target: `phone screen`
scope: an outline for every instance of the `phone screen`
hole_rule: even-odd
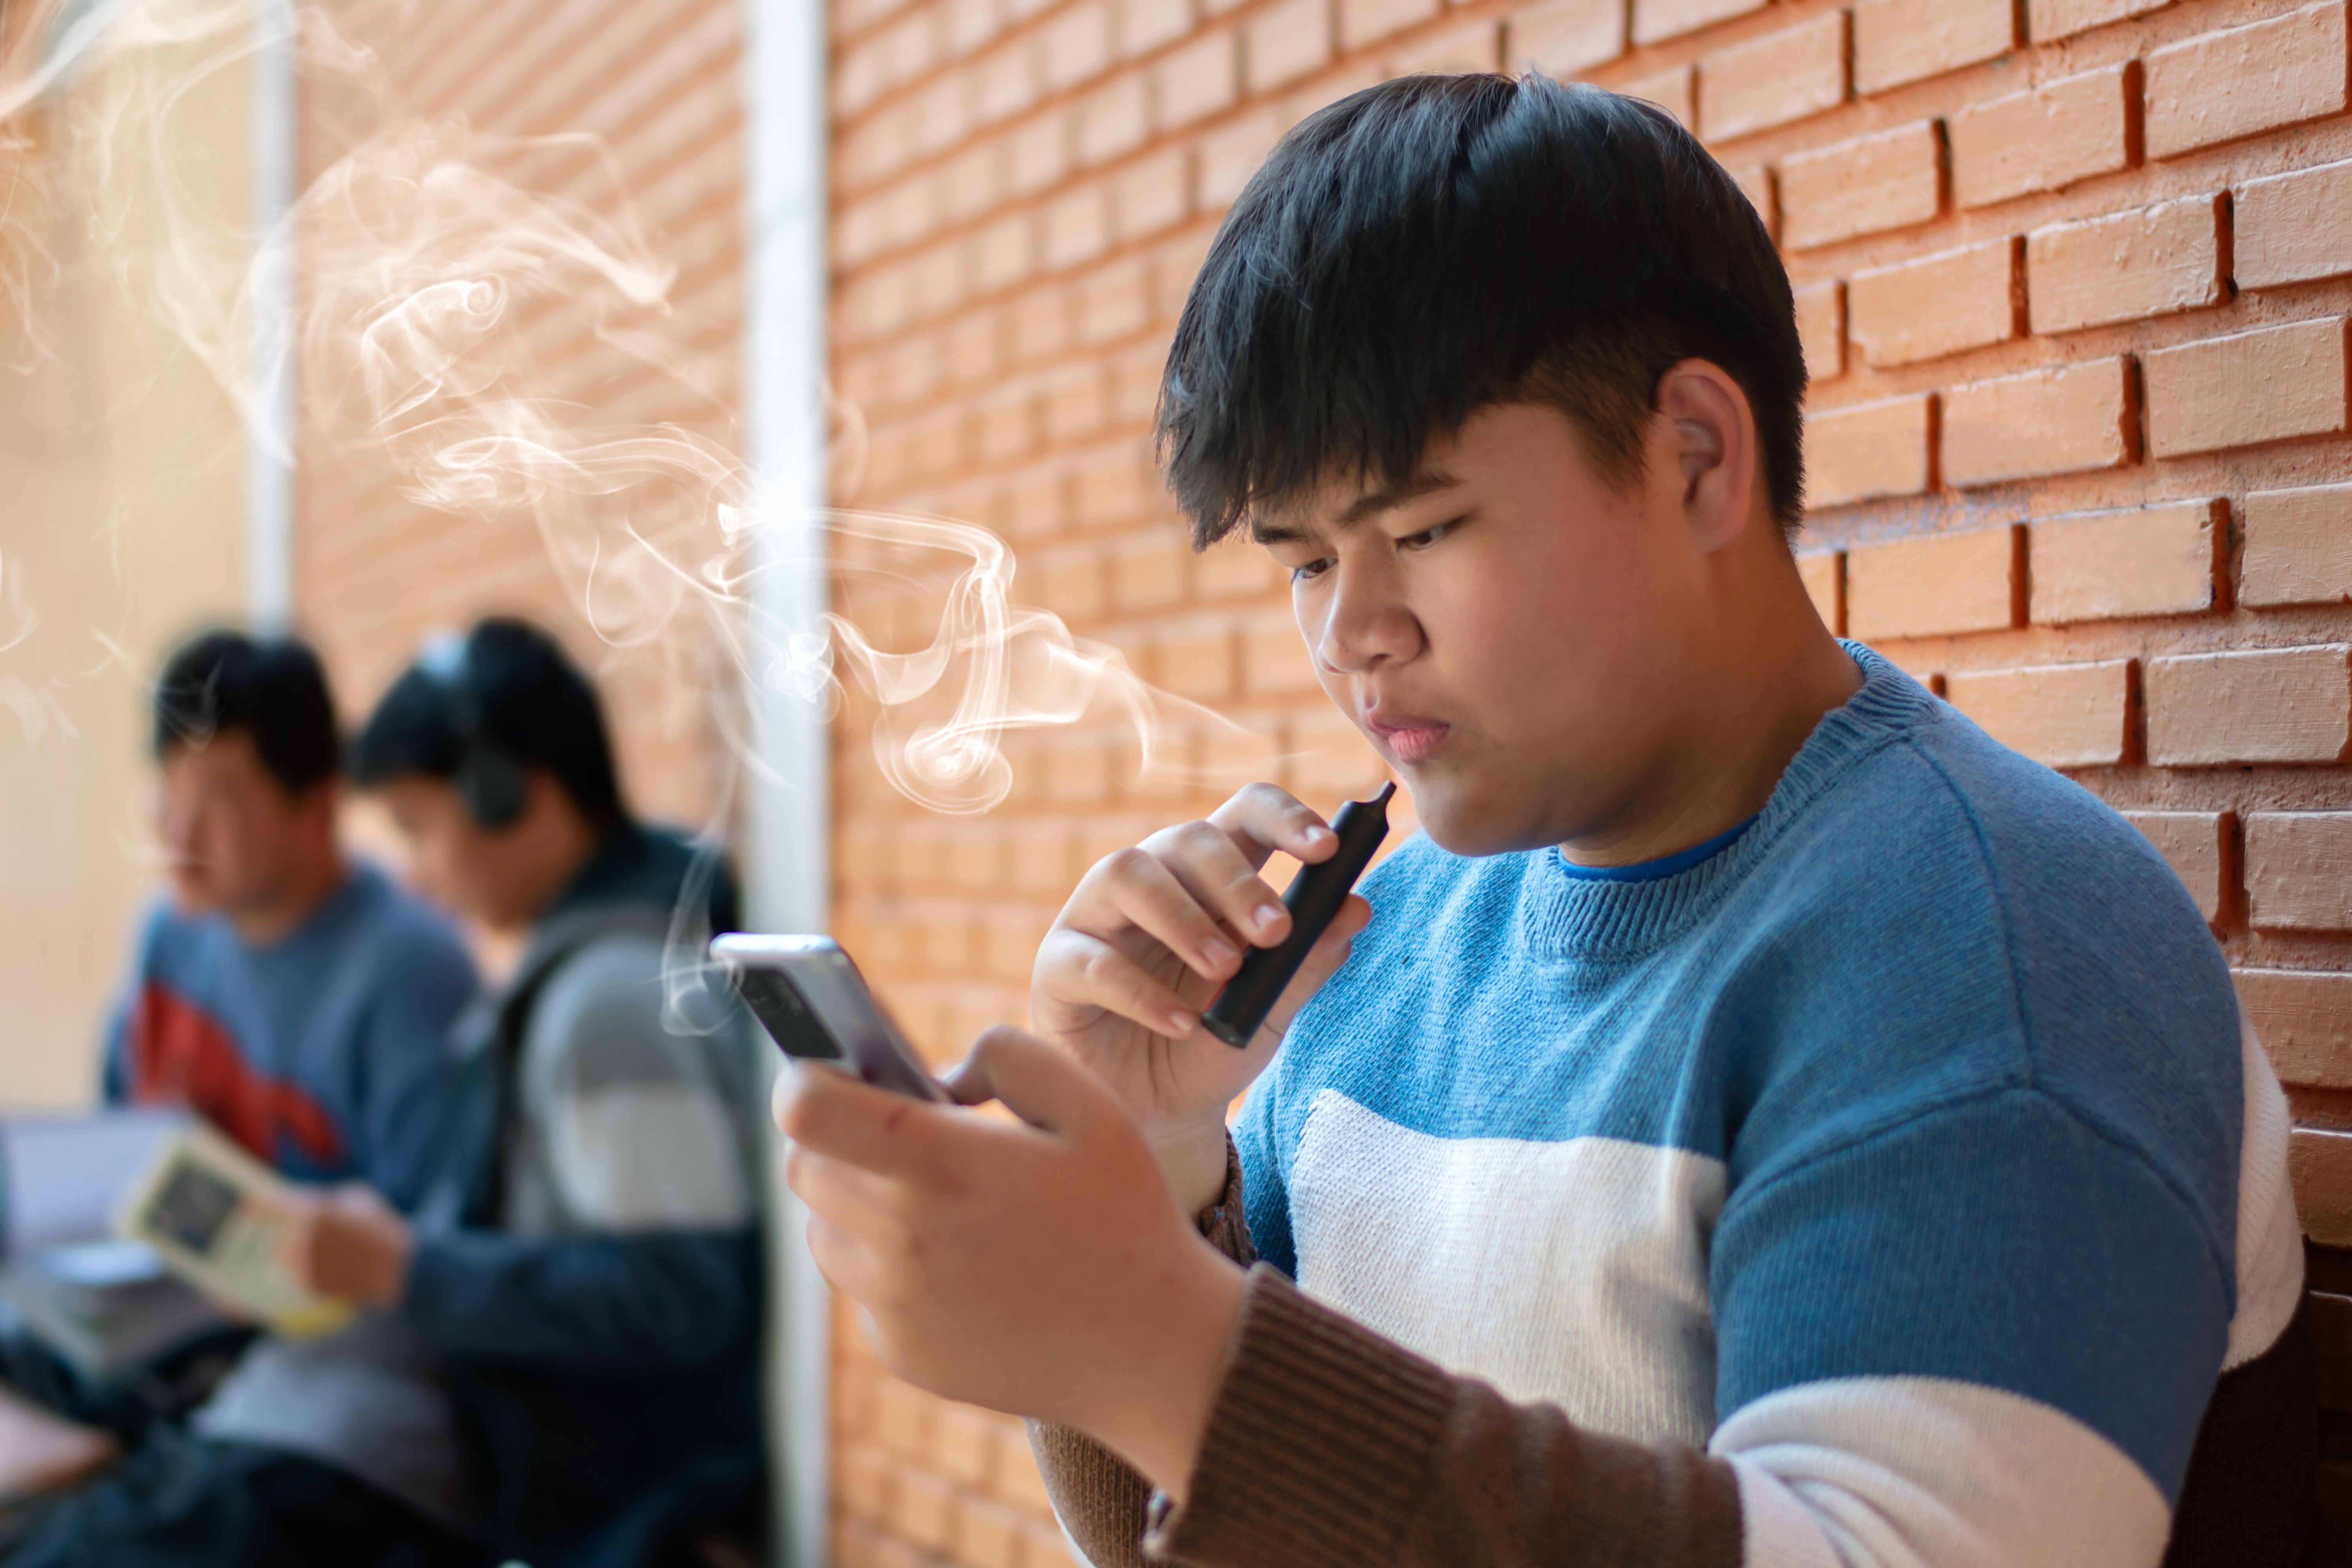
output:
[[[728,963],[743,1001],[784,1053],[797,1058],[842,1062],[867,1083],[919,1099],[945,1100],[948,1097],[887,1017],[848,955],[828,939],[780,939],[770,951],[753,951],[762,939],[728,936],[714,942],[713,952]]]

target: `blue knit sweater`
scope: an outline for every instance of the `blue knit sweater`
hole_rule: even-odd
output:
[[[1749,1562],[2155,1562],[2216,1376],[2277,1341],[2300,1294],[2300,1248],[2284,1177],[2285,1109],[2198,910],[2159,855],[2114,812],[2072,783],[2005,750],[1886,662],[1851,644],[1866,682],[1801,748],[1753,826],[1698,864],[1644,881],[1570,877],[1553,849],[1466,860],[1416,838],[1366,880],[1374,919],[1346,965],[1301,1014],[1235,1128],[1257,1248],[1309,1292],[1423,1354],[1614,1436],[1704,1445],[1736,1466]]]

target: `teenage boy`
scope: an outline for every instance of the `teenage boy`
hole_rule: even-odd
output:
[[[1203,543],[1244,524],[1291,570],[1297,615],[1326,688],[1406,780],[1424,830],[1374,873],[1254,1044],[1236,1053],[1197,1028],[1198,1008],[1287,919],[1257,873],[1273,849],[1320,861],[1334,841],[1312,812],[1262,785],[1091,870],[1040,951],[1031,1036],[992,1033],[955,1077],[961,1099],[1001,1098],[1026,1126],[907,1101],[822,1069],[798,1072],[778,1105],[820,1264],[869,1310],[886,1363],[946,1394],[1028,1414],[1062,1520],[1097,1563],[2082,1564],[2291,1563],[2305,1542],[2315,1436],[2282,1098],[2194,905],[2148,845],[2086,792],[2002,749],[1890,665],[1820,626],[1785,543],[1801,513],[1801,360],[1787,279],[1761,225],[1722,170],[1662,112],[1597,90],[1489,76],[1390,82],[1321,110],[1288,135],[1229,216],[1187,303],[1163,383],[1160,427],[1171,482]],[[1223,1107],[1250,1086],[1230,1143]]]
[[[733,1012],[669,984],[673,932],[698,974],[709,929],[735,925],[733,889],[722,868],[675,834],[635,821],[625,806],[596,689],[550,635],[524,622],[496,617],[435,645],[389,690],[354,744],[353,773],[389,806],[425,890],[493,929],[525,940],[507,989],[459,1035],[463,1070],[442,1163],[415,1226],[362,1188],[315,1206],[294,1245],[296,1273],[319,1288],[391,1309],[436,1352],[446,1371],[488,1561],[524,1560],[544,1568],[681,1561],[697,1537],[757,1531],[763,1491],[758,1367],[763,1299],[752,1133],[745,1117],[745,1038]]]
[[[359,1302],[367,1354],[354,1354],[350,1333],[291,1345],[259,1376],[240,1373],[197,1418],[198,1440],[125,1469],[41,1522],[9,1567],[458,1568],[517,1560],[545,1568],[629,1568],[683,1560],[693,1539],[742,1529],[761,1506],[757,1363],[761,1296],[751,1151],[736,1075],[738,1034],[705,1030],[670,1009],[663,952],[672,924],[732,923],[731,892],[714,864],[625,810],[596,691],[551,637],[519,621],[492,620],[432,648],[390,689],[352,747],[355,782],[381,796],[409,845],[414,879],[437,900],[526,943],[514,978],[456,1026],[459,1072],[414,1221],[372,1184],[352,1183],[299,1199],[282,1215],[289,1270],[310,1288]],[[221,1464],[322,1429],[356,1450],[412,1459],[331,1510],[302,1489],[232,1494],[218,1504],[175,1483],[190,1462]]]
[[[154,687],[152,743],[162,777],[156,826],[173,893],[147,919],[104,1059],[109,1100],[184,1105],[299,1182],[363,1181],[395,1210],[413,1207],[425,1184],[450,1090],[449,1029],[478,992],[473,965],[453,928],[427,906],[341,850],[335,829],[342,750],[328,681],[316,652],[298,639],[214,631],[172,655]],[[415,1358],[372,1322],[318,1342],[257,1341],[191,1421],[199,1437],[152,1417],[179,1415],[180,1392],[142,1378],[124,1392],[80,1388],[17,1345],[10,1370],[45,1402],[106,1424],[134,1447],[121,1471],[47,1508],[8,1559],[13,1566],[98,1561],[123,1568],[196,1558],[272,1564],[275,1544],[328,1521],[363,1542],[374,1531],[432,1528],[403,1499],[413,1479],[446,1471],[447,1431],[432,1426],[433,1401],[404,1397],[400,1381]]]
[[[347,858],[336,836],[341,747],[328,679],[315,652],[302,641],[218,631],[197,637],[171,656],[154,688],[152,746],[162,775],[156,825],[173,890],[148,916],[103,1058],[110,1101],[178,1104],[198,1111],[260,1158],[299,1180],[363,1179],[404,1207],[421,1194],[446,1088],[446,1033],[477,990],[472,965],[450,924],[375,869]]]

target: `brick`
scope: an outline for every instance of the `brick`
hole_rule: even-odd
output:
[[[1780,226],[1775,173],[1768,164],[1733,166],[1728,171],[1735,184],[1762,221],[1768,235],[1777,243]]]
[[[1113,232],[1122,243],[1151,235],[1183,220],[1190,213],[1191,186],[1188,151],[1180,145],[1164,149],[1120,172],[1113,187]]]
[[[1627,41],[1626,7],[1615,0],[1549,0],[1513,14],[1507,25],[1505,48],[1509,68],[1518,74],[1534,68],[1558,78],[1567,78],[1617,58],[1625,51]]]
[[[1163,57],[1152,69],[1159,127],[1163,130],[1180,129],[1233,106],[1237,93],[1237,63],[1234,36],[1229,31],[1208,35]]]
[[[1127,337],[1141,330],[1149,321],[1150,293],[1148,267],[1140,258],[1129,258],[1098,269],[1080,279],[1076,289],[1076,334],[1081,343],[1098,344]]]
[[[2148,761],[2158,767],[2336,762],[2352,736],[2352,679],[2347,679],[2347,647],[2338,645],[2185,655],[2149,660],[2146,686]]]
[[[2150,504],[2142,508],[2059,515],[2035,521],[2029,529],[2030,619],[2036,624],[2061,624],[2100,619],[2202,613],[2213,608],[2228,517],[2227,501],[2210,499]]]
[[[998,47],[977,60],[961,75],[971,121],[982,125],[995,124],[1021,113],[1037,100],[1036,58],[1026,39]],[[960,140],[964,131],[960,120],[950,130],[943,102],[931,121],[940,128],[929,141],[934,151],[943,149]],[[941,87],[959,80],[950,77]]]
[[[977,232],[971,240],[971,262],[976,291],[992,292],[1019,282],[1030,273],[1035,259],[1034,226],[1031,213],[1020,212],[992,224]]]
[[[962,57],[984,46],[1003,29],[1004,18],[997,0],[949,0],[943,10],[941,45],[943,52],[950,57]]]
[[[1162,608],[1181,601],[1185,592],[1185,566],[1188,553],[1180,536],[1168,530],[1159,530],[1114,549],[1109,557],[1113,601],[1120,610],[1134,612]]]
[[[1843,103],[1847,94],[1846,17],[1844,12],[1834,12],[1703,58],[1698,65],[1698,104],[1700,131],[1709,141],[1725,140],[1803,119]]]
[[[985,142],[967,149],[940,167],[934,184],[941,198],[943,217],[950,221],[975,218],[990,211],[998,203],[1003,174],[1003,148],[995,142]]]
[[[1637,78],[1620,84],[1616,89],[1624,96],[1653,103],[1664,110],[1686,130],[1695,125],[1695,67],[1685,65]]]
[[[2135,459],[2137,432],[2128,362],[2117,357],[2030,372],[1956,387],[1944,394],[1940,456],[1944,482],[1962,488],[2058,473],[2115,468]]]
[[[989,1484],[997,1451],[996,1436],[1002,1420],[965,1405],[945,1405],[937,1414],[932,1449],[933,1461],[943,1474],[970,1487],[984,1490]],[[974,836],[992,842],[1001,836],[992,831]],[[995,891],[992,888],[975,891]]]
[[[1385,69],[1390,77],[1420,74],[1453,75],[1498,70],[1501,63],[1501,25],[1492,19],[1446,30],[1434,36],[1410,42],[1390,57]]]
[[[1156,314],[1160,320],[1171,321],[1179,315],[1213,237],[1213,231],[1202,226],[1157,249],[1152,259]]]
[[[2223,900],[2224,844],[2229,820],[2228,814],[2189,812],[2125,812],[2124,816],[2162,854],[2210,925],[2218,920]]]
[[[1340,48],[1350,52],[1434,18],[1442,12],[1443,0],[1339,0],[1339,29]]]
[[[2322,1245],[2338,1247],[2352,1245],[2352,1133],[2296,1126],[2290,1134],[2290,1176],[2305,1236]]]
[[[2267,1051],[2282,1082],[2302,1087],[2352,1089],[2352,974],[2271,969],[2243,969],[2232,974],[2250,1025]]]
[[[2085,178],[2123,169],[2134,160],[2130,111],[2137,89],[2135,63],[2080,73],[1964,109],[1949,123],[1954,201],[1960,207],[1972,208],[2032,193],[2060,189]]]
[[[2224,199],[2215,194],[2036,229],[2027,237],[2026,258],[2031,330],[2037,334],[2067,331],[2218,305],[2228,297],[2223,269]]]
[[[2150,452],[2159,458],[2341,432],[2347,426],[2345,322],[2332,319],[2290,324],[2155,351],[2145,356]]]
[[[1214,706],[1229,698],[1236,682],[1236,640],[1230,626],[1214,625],[1170,636],[1158,646],[1154,683],[1176,695]]]
[[[2054,41],[2097,26],[2161,10],[2171,0],[2026,0],[2027,35],[2030,41],[2037,43]]]
[[[1028,363],[1052,357],[1067,344],[1071,325],[1068,296],[1063,289],[1052,287],[1033,289],[1014,301],[1009,309],[1006,345],[1014,363]]]
[[[1071,1550],[1068,1540],[1058,1527],[1032,1521],[1024,1526],[1024,1568],[1085,1568]]]
[[[1077,265],[1099,256],[1110,243],[1108,203],[1106,191],[1100,185],[1089,185],[1075,190],[1051,203],[1043,212],[1040,256],[1045,268],[1057,269]]]
[[[2232,198],[2232,270],[2240,289],[2260,289],[2339,276],[2352,271],[2352,161],[2247,182],[2235,187]]]
[[[1695,31],[1762,8],[1769,0],[1633,0],[1631,28],[1633,42],[1645,45]]]
[[[2242,503],[2242,541],[2240,552],[2239,603],[2254,607],[2339,602],[2352,597],[2352,485],[2249,493]]]
[[[1866,95],[1956,70],[2008,53],[2015,45],[2014,8],[2010,0],[1862,0],[1853,12],[1853,74],[1855,93]]]
[[[971,1568],[1019,1568],[1024,1561],[1025,1520],[1020,1514],[991,1503],[967,1499],[959,1503],[955,1544],[955,1561]]]
[[[1143,56],[1185,37],[1195,25],[1195,14],[1192,0],[1118,0],[1118,28],[1120,53],[1129,58]]]
[[[2087,663],[1949,674],[1947,679],[1948,700],[1999,742],[2023,755],[2052,767],[2113,766],[2123,760],[2128,746],[2130,659],[2116,659]]]
[[[1844,560],[1843,552],[1832,551],[1800,555],[1796,561],[1801,581],[1824,626],[1834,635],[1844,636]]]
[[[1068,174],[1072,161],[1069,116],[1051,110],[1013,129],[1003,141],[1003,175],[1007,193],[1013,195],[1033,195],[1060,183]]]
[[[1298,80],[1328,64],[1333,53],[1330,0],[1285,0],[1252,17],[1245,27],[1244,58],[1245,88],[1252,94],[1265,93]]]
[[[1321,688],[1297,624],[1286,614],[1249,624],[1243,630],[1243,679],[1244,692],[1253,697],[1288,696],[1319,691]]]
[[[1937,533],[1856,546],[1847,552],[1845,597],[1848,636],[1867,642],[2003,629],[2018,624],[2024,596],[2021,529],[2008,526]]]
[[[1086,358],[1058,369],[1047,383],[1040,401],[1045,438],[1053,443],[1066,444],[1092,435],[1103,426],[1108,414],[1104,367],[1097,361]]]
[[[1790,249],[1805,249],[1864,235],[1908,226],[1933,219],[1941,209],[1943,154],[1938,123],[1927,120],[1788,157],[1780,167],[1779,190],[1782,243]]]
[[[1809,379],[1817,382],[1834,378],[1843,373],[1846,322],[1846,299],[1844,284],[1834,279],[1793,289],[1795,318]]]
[[[1813,507],[1834,507],[1865,500],[1920,493],[1929,488],[1933,395],[1921,395],[1837,407],[1805,416],[1804,427],[1808,499]]]
[[[2332,0],[2273,19],[2200,36],[2149,54],[2146,62],[2145,145],[2149,159],[2169,158],[2194,149],[2343,111],[2347,106],[2347,33],[2342,0]]]
[[[2019,323],[2017,241],[2005,237],[1892,265],[1858,270],[1846,284],[1847,333],[1867,364],[1879,368],[1911,363],[2008,340],[2016,335]]]
[[[898,1476],[890,1523],[894,1531],[919,1545],[935,1552],[944,1550],[950,1541],[954,1495],[946,1484],[919,1468],[909,1467]]]
[[[1103,84],[1078,100],[1072,114],[1072,143],[1077,163],[1090,167],[1141,147],[1149,135],[1149,107],[1142,77],[1129,74]]]
[[[2259,929],[2338,931],[2352,929],[2352,812],[2254,812],[2245,818],[2245,872],[2250,923]]]
[[[1280,138],[1283,128],[1279,115],[1270,109],[1244,116],[1202,139],[1198,151],[1198,199],[1203,210],[1222,210],[1234,201]]]
[[[1063,91],[1101,75],[1112,61],[1112,14],[1108,0],[1083,0],[1052,18],[1036,35],[1037,71],[1045,91]]]
[[[1321,703],[1294,716],[1290,730],[1293,752],[1290,770],[1293,793],[1328,816],[1343,800],[1369,795],[1387,774],[1386,765],[1349,717]]]

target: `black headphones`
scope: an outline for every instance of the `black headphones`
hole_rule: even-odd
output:
[[[520,819],[528,803],[529,773],[522,762],[487,729],[481,692],[473,669],[472,636],[445,633],[427,642],[415,667],[445,693],[457,734],[457,756],[451,782],[471,817],[485,829],[500,829]]]

